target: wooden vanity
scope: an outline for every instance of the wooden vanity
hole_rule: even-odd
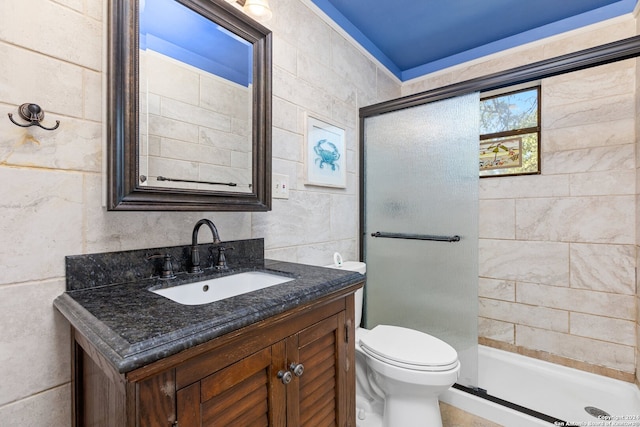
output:
[[[232,322],[223,317],[221,323],[237,325],[194,345],[183,343],[208,332],[208,325],[193,333],[192,325],[209,324],[209,319],[198,319],[206,309],[225,317],[229,302],[204,308],[185,307],[148,292],[145,287],[107,290],[103,287],[67,292],[56,300],[55,305],[71,323],[72,347],[73,426],[127,427],[264,426],[285,427],[355,426],[355,349],[354,292],[364,285],[364,276],[296,264],[283,263],[298,274],[298,279],[264,292],[251,295],[252,304],[243,304],[247,313],[261,311],[260,300],[270,314],[256,321],[237,317]],[[189,326],[164,343],[165,331],[137,344],[126,332],[141,322],[132,314],[131,323],[111,321],[108,314],[124,319],[129,308],[119,304],[102,312],[107,296],[124,301],[128,292],[134,301],[139,300],[160,318],[148,321],[163,324],[162,317],[173,315],[165,323]],[[173,341],[181,344],[181,349],[167,350]],[[324,273],[327,281],[324,287],[320,286]],[[186,313],[191,313],[197,321],[188,319]],[[137,359],[133,366],[128,359]]]
[[[352,292],[327,297],[294,309],[124,374],[118,373],[87,339],[74,328],[73,375],[75,426],[151,427],[230,426],[242,427],[259,426],[355,426],[354,304]],[[294,371],[299,363],[305,367],[299,377]]]

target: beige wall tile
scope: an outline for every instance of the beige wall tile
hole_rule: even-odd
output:
[[[634,170],[634,144],[628,144],[613,146],[561,151],[553,152],[542,154],[543,172],[549,174],[558,174],[592,172],[597,171],[625,170],[630,171]]]
[[[603,123],[584,123],[578,126],[554,129],[545,129],[541,136],[543,147],[543,152],[548,153],[558,151],[597,147],[614,146],[632,143],[635,139],[635,120],[632,118],[626,118]]]
[[[601,316],[579,313],[570,313],[570,333],[573,335],[596,339],[600,340],[634,347],[636,344],[636,323],[633,321],[617,319]]]
[[[280,37],[297,48],[298,52],[314,56],[320,58],[331,58],[331,49],[332,51],[331,39],[333,31],[329,25],[322,20],[303,3],[297,0],[283,0],[270,5],[273,12],[273,18],[265,24],[270,28]],[[292,25],[292,23],[301,23],[298,25]]]
[[[516,301],[525,304],[548,307],[564,310],[605,316],[627,320],[633,320],[635,315],[635,304],[634,297],[630,295],[623,295],[562,287],[548,286],[532,283],[518,283],[516,291]]]
[[[25,102],[30,102],[38,104],[44,109],[47,118],[51,119],[61,114],[73,117],[81,117],[83,113],[82,102],[84,97],[82,92],[83,78],[82,68],[66,62],[62,62],[49,57],[10,45],[0,43],[0,55],[3,59],[0,63],[0,75],[7,84],[0,85],[0,98],[3,102],[17,106]],[[5,5],[14,2],[3,2],[1,8]]]
[[[371,94],[375,100],[375,92],[371,92],[371,88],[375,88],[377,75],[376,68],[373,62],[360,52],[357,48],[344,38],[336,33],[332,34],[332,44],[333,48],[331,57],[333,67],[338,75],[345,79],[354,83],[360,90],[364,94]]]
[[[0,162],[6,165],[75,171],[102,172],[102,127],[100,123],[83,121],[73,118],[56,116],[47,114],[44,121],[45,126],[55,126],[54,118],[61,121],[60,127],[54,131],[50,132],[35,128],[20,128],[10,123],[8,119],[0,121]],[[2,112],[7,111],[17,115],[17,108],[0,108]]]
[[[634,348],[617,344],[540,329],[517,325],[516,330],[516,345],[547,352],[597,365],[603,366],[627,372],[633,372],[635,368],[634,363]]]
[[[303,145],[304,143],[302,134],[275,128],[273,130],[272,154],[274,158],[289,160],[296,162],[301,162],[304,160],[303,153]]]
[[[529,240],[579,242],[634,244],[635,215],[634,208],[635,202],[633,196],[602,196],[595,197],[520,199],[516,201],[516,235],[518,239]]]
[[[521,304],[483,298],[479,298],[479,316],[504,322],[530,326],[560,332],[569,332],[569,313],[565,311],[539,306]]]
[[[4,427],[47,426],[58,426],[62,427],[71,425],[71,388],[69,383],[55,388],[49,389],[25,399],[0,407],[0,417]]]
[[[330,96],[322,91],[315,88],[310,84],[293,76],[288,73],[277,68],[273,68],[273,95],[282,99],[285,99],[297,105],[304,110],[311,112],[322,117],[331,117],[332,107],[332,101]]]
[[[85,233],[83,250],[68,251],[63,255],[74,255],[84,253],[106,252],[147,248],[156,248],[174,245],[190,244],[194,225],[200,218],[208,218],[215,223],[223,241],[251,238],[251,213],[205,212],[107,212],[101,204],[102,179],[99,175],[85,176],[84,198],[85,202],[83,208],[85,221],[80,221]],[[204,242],[212,238],[203,231],[198,240]]]
[[[273,110],[272,114],[273,126],[274,129],[281,129],[292,132],[302,133],[300,129],[298,129],[297,110],[296,105],[286,100],[276,97],[272,97],[272,106]],[[276,143],[277,139],[273,137],[272,144]]]
[[[535,197],[560,197],[569,195],[569,176],[555,175],[550,176],[538,175],[524,176],[489,178],[480,179],[479,188],[479,196],[481,200],[486,199],[513,199]]]
[[[333,98],[348,103],[355,107],[357,89],[352,85],[351,81],[346,79],[335,71],[330,62],[322,61],[323,58],[311,57],[307,55],[298,55],[297,77],[303,80],[313,86],[320,88]]]
[[[515,199],[493,199],[491,200],[479,200],[479,236],[482,238],[499,239],[515,239]]]
[[[630,170],[592,172],[591,173],[575,174],[570,175],[570,191],[572,196],[612,195],[618,195],[635,194],[636,169],[630,169]]]
[[[490,279],[481,277],[479,280],[479,286],[478,293],[480,297],[509,301],[515,302],[515,295],[516,283],[513,281]]]
[[[626,96],[634,92],[635,82],[635,65],[633,59],[617,62],[545,79],[542,86],[542,104],[545,112],[552,107],[576,103],[586,103],[591,104],[602,98],[617,96]]]
[[[78,173],[3,167],[0,170],[0,182],[4,183],[0,188],[0,233],[5,243],[0,246],[0,258],[5,268],[0,278],[0,284],[30,281],[64,276],[64,256],[80,252],[82,245],[82,229],[77,225],[82,223],[82,175]]]
[[[478,333],[479,337],[491,339],[511,344],[515,344],[515,326],[513,323],[494,320],[483,317],[479,317],[478,322]]]
[[[45,52],[48,56],[96,70],[100,70],[102,66],[102,28],[101,23],[72,9],[52,1],[42,0],[32,0],[31,7],[25,8],[22,3],[13,1],[4,1],[0,3],[0,40],[15,44],[36,52]],[[38,31],[25,31],[25,23],[29,23],[29,27]],[[82,43],[69,42],[80,36]],[[67,0],[75,3],[70,7],[75,7],[78,0]],[[43,73],[40,80],[48,80],[45,74]]]
[[[514,68],[543,60],[543,46],[538,43],[532,43],[527,45],[514,48],[504,52],[501,52],[489,58],[482,58],[471,63],[473,64],[457,67],[451,72],[455,76],[454,80],[458,82]]]
[[[633,93],[614,96],[576,103],[553,106],[543,106],[543,114],[541,119],[543,131],[549,129],[554,129],[581,125],[585,123],[604,123],[634,117],[634,111],[635,99]]]
[[[630,14],[584,29],[573,31],[563,36],[548,39],[544,46],[544,58],[551,58],[577,51],[597,46],[636,35],[635,24],[633,16]]]
[[[273,62],[274,66],[280,67],[293,75],[297,75],[297,50],[295,46],[276,34],[272,36],[273,44]]]
[[[399,80],[394,76],[389,75],[385,70],[377,69],[377,96],[380,102],[381,102],[397,98],[401,96],[401,91],[399,88]]]
[[[83,118],[97,122],[101,122],[103,116],[102,93],[102,73],[95,71],[85,69],[83,71],[84,111]]]
[[[103,0],[85,0],[85,9],[87,16],[88,16],[99,21],[101,21],[103,17],[103,12],[105,7]]]
[[[570,287],[629,295],[635,294],[636,290],[635,282],[636,248],[632,245],[581,244],[573,243],[570,247]]]
[[[534,242],[480,239],[479,246],[479,271],[480,277],[517,281],[543,283],[552,285],[567,286],[569,279],[569,249],[568,244],[552,242]]]
[[[271,248],[305,244],[330,240],[331,199],[320,193],[297,191],[290,193],[288,202],[273,207],[272,214],[254,215],[252,227],[253,234],[257,236],[265,236],[265,246]],[[322,216],[317,216],[317,212],[322,212]]]
[[[357,203],[357,197],[354,195],[341,195],[335,194],[331,196],[330,226],[331,230],[331,240],[356,239],[358,235],[358,212],[353,210],[353,206]]]
[[[0,322],[3,326],[0,333],[0,363],[3,380],[0,384],[0,406],[29,396],[43,390],[55,387],[68,381],[70,373],[70,340],[68,323],[53,307],[53,300],[65,290],[65,282],[61,279],[51,281],[28,283],[17,285],[0,286]]]

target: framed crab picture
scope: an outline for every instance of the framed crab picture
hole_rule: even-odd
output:
[[[306,185],[312,185],[342,188],[346,188],[346,155],[345,130],[333,124],[315,118],[308,115],[306,117]]]

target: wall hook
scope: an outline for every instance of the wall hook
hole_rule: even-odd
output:
[[[23,127],[38,126],[44,129],[49,131],[57,129],[59,127],[60,121],[56,119],[56,126],[49,128],[44,126],[40,123],[44,117],[44,113],[39,105],[31,103],[23,103],[18,109],[20,117],[24,120],[31,122],[27,124],[21,124],[16,122],[13,118],[12,113],[8,113],[9,118],[11,122],[18,126]]]

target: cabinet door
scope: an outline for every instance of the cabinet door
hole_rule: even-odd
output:
[[[225,426],[234,427],[242,426],[251,427],[282,427],[286,426],[285,413],[285,385],[272,379],[277,377],[278,368],[284,365],[285,344],[281,342],[251,355],[177,392],[177,417],[180,427],[221,427]]]
[[[347,371],[349,367],[347,361],[347,339],[345,325],[345,313],[341,312],[301,331],[287,340],[287,355],[288,363],[292,371],[299,363],[304,366],[303,373],[292,380],[287,389],[287,405],[288,425],[304,427],[326,427],[337,426],[342,427],[347,425],[347,406],[352,401],[347,392]]]

